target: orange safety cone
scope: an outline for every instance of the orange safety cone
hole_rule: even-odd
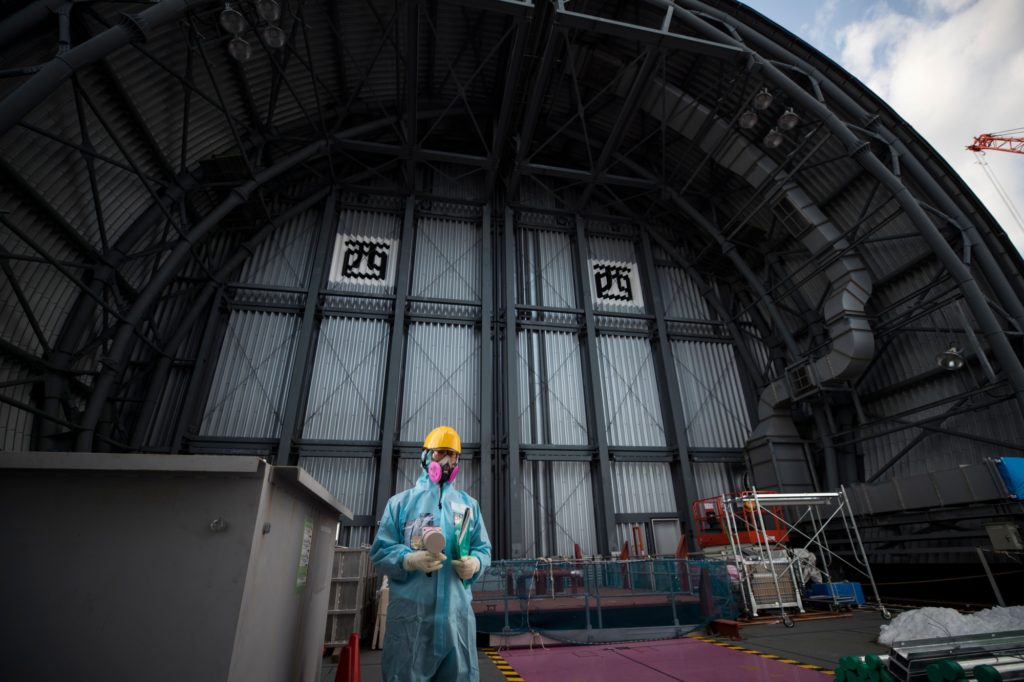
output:
[[[352,633],[349,638],[350,658],[350,667],[351,671],[350,682],[361,682],[360,649],[358,633]]]
[[[340,650],[338,665],[334,682],[361,682],[361,676],[359,642],[359,638],[358,634],[354,633],[350,635],[348,643],[342,646]]]
[[[340,648],[339,653],[338,664],[335,677],[334,682],[351,682],[351,652],[349,644],[345,644]]]

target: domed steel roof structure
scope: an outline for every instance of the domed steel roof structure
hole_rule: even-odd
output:
[[[611,552],[637,523],[673,517],[686,529],[693,500],[752,484],[792,490],[830,489],[1024,452],[1024,267],[1004,232],[951,169],[907,123],[842,68],[763,16],[729,0],[402,0],[280,0],[281,17],[269,23],[250,0],[230,3],[244,18],[237,37],[222,26],[223,3],[191,0],[144,3],[37,1],[8,3],[0,20],[0,216],[3,320],[0,342],[0,432],[5,450],[253,453],[307,467],[358,513],[349,541],[366,540],[387,496],[414,474],[420,439],[435,424],[450,423],[462,433],[468,486],[480,497],[503,556]],[[240,38],[252,54],[239,62],[227,47]]]

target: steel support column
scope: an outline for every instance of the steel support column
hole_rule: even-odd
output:
[[[518,361],[518,343],[516,325],[516,249],[514,211],[506,206],[505,213],[503,241],[504,247],[504,297],[506,386],[505,391],[507,440],[506,455],[507,459],[506,510],[508,517],[508,543],[511,559],[523,558],[524,552],[522,493],[521,495],[522,480],[520,456]]]
[[[480,326],[481,331],[480,406],[480,445],[479,460],[480,494],[479,502],[485,525],[493,534],[493,497],[494,479],[492,465],[493,401],[494,383],[493,348],[494,327],[493,320],[493,290],[494,256],[492,252],[492,227],[491,204],[485,204],[482,211],[481,317]]]
[[[597,511],[597,531],[598,553],[608,555],[613,552],[617,543],[612,479],[608,446],[606,417],[604,410],[594,307],[590,294],[586,236],[583,226],[583,218],[575,216],[575,247],[578,269],[578,288],[583,304],[585,320],[585,335],[583,342],[587,363],[586,374],[589,380],[588,412],[591,418],[591,441],[596,440],[598,451],[597,467],[591,467],[596,477],[594,488],[597,493],[594,497]]]
[[[397,272],[394,308],[388,359],[388,372],[386,382],[381,444],[374,509],[375,519],[380,519],[386,504],[392,492],[395,446],[398,439],[398,406],[403,374],[406,339],[406,309],[408,292],[410,284],[415,235],[416,206],[415,197],[411,194],[406,201],[401,240],[399,268]]]
[[[336,231],[335,207],[338,193],[334,191],[329,196],[326,202],[312,253],[316,255],[307,287],[305,305],[296,342],[291,374],[287,390],[279,443],[275,463],[279,465],[293,466],[298,464],[298,452],[292,453],[293,440],[301,436],[302,420],[316,346],[316,340],[319,328],[320,308],[319,298],[321,288],[325,286],[326,278],[333,252],[334,235]]]
[[[654,357],[663,417],[670,446],[675,448],[675,456],[671,464],[672,480],[678,515],[690,548],[696,550],[696,539],[689,512],[694,501],[698,498],[692,464],[689,457],[689,445],[679,383],[676,378],[676,368],[665,320],[664,302],[659,284],[649,236],[647,228],[641,228],[641,252],[642,264],[640,271],[647,299],[655,316]]]

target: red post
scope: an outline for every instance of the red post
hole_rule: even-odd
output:
[[[359,642],[359,638],[358,634],[354,633],[350,635],[348,643],[340,648],[338,666],[334,682],[361,682],[361,676]]]

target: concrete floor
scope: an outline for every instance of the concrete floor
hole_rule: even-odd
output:
[[[888,653],[888,648],[875,643],[880,626],[885,622],[877,611],[859,610],[846,617],[832,619],[797,622],[793,628],[785,628],[781,623],[746,626],[741,629],[743,639],[734,643],[744,648],[830,669],[835,668],[841,656]],[[741,652],[728,652],[734,655],[737,677],[719,668],[720,675],[706,679],[721,680],[746,678],[754,679],[761,675],[768,679],[780,680],[784,679],[803,680],[808,678],[806,672],[794,667],[761,659]],[[643,664],[645,646],[641,643],[632,645],[594,645],[590,647],[562,647],[564,651],[580,652],[576,656],[595,657],[603,650],[615,650],[620,660],[628,648],[636,647],[636,671],[632,673],[616,670],[614,679],[641,682],[651,667]],[[360,658],[362,682],[381,682],[381,651],[364,649]],[[478,651],[481,682],[504,682],[505,678],[486,655]],[[320,682],[334,682],[337,665],[324,658]],[[694,669],[691,675],[677,678],[670,676],[664,679],[704,680]],[[516,658],[514,654],[506,658],[514,667]],[[527,682],[538,677],[525,674]],[[666,645],[653,643],[646,648]],[[605,679],[598,676],[586,679],[600,680]]]
[[[885,621],[879,612],[871,610],[856,610],[848,617],[824,620],[797,622],[793,628],[785,628],[781,623],[741,627],[742,640],[735,643],[746,648],[828,668],[836,667],[839,658],[847,655],[888,654],[889,648],[876,643],[880,627]]]

